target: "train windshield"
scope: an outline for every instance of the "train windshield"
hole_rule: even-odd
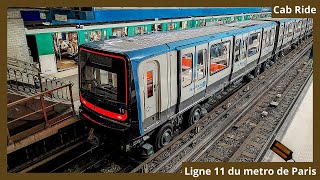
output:
[[[108,100],[115,102],[126,103],[126,87],[125,65],[125,61],[122,57],[117,58],[117,56],[108,55],[101,53],[94,52],[89,50],[81,50],[79,55],[80,77],[80,87],[83,92],[96,96],[100,99]]]

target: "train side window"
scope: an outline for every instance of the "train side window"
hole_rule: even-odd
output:
[[[229,63],[229,57],[230,41],[226,42],[213,45],[210,48],[210,75],[211,75],[228,67]]]
[[[240,59],[240,51],[241,39],[237,39],[235,43],[234,54],[235,63],[236,61],[237,63]]]
[[[259,52],[259,47],[260,41],[259,43],[260,32],[256,33],[254,33],[250,35],[249,42],[248,55],[249,57],[253,55],[254,55]]]
[[[153,71],[151,70],[152,71],[148,71],[146,75],[147,75],[147,92],[148,98],[153,96]]]
[[[205,67],[205,65],[207,60],[206,56],[207,58],[207,54],[205,49],[201,50],[198,51],[197,66],[197,80],[200,80],[204,78],[206,74]]]
[[[181,65],[182,73],[181,71],[182,86],[185,87],[191,84],[191,83],[193,79],[193,54],[191,53],[187,53],[189,54],[184,54],[182,57]]]
[[[137,26],[135,30],[136,30],[136,35],[143,35],[144,33],[144,26]]]

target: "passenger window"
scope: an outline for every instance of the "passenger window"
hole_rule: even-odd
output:
[[[240,60],[240,49],[241,39],[237,39],[235,43],[234,53],[234,57],[235,61],[236,62]]]
[[[175,23],[168,23],[167,28],[168,31],[172,31],[175,30]]]
[[[136,34],[139,35],[139,34],[142,35],[144,34],[144,26],[137,26],[136,29]]]
[[[197,80],[200,80],[204,78],[206,74],[205,69],[205,65],[207,60],[206,56],[207,58],[207,54],[205,49],[201,50],[198,51],[197,66]]]
[[[181,74],[182,82],[182,86],[185,87],[191,84],[193,77],[193,54],[191,53],[189,53],[182,56],[181,67],[182,71]]]
[[[228,67],[229,55],[230,42],[229,41],[227,42],[216,44],[211,46],[210,51],[210,75],[211,75]]]
[[[250,57],[250,56],[254,55],[259,52],[259,46],[260,42],[259,44],[260,31],[259,33],[255,33],[250,35],[249,42],[248,56]]]
[[[148,98],[153,96],[153,71],[148,71],[147,74],[147,92]]]

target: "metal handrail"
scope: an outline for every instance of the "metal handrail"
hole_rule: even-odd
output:
[[[39,100],[40,100],[41,105],[41,109],[35,111],[24,115],[8,122],[7,123],[7,138],[8,142],[9,142],[20,139],[23,137],[27,137],[32,134],[39,131],[47,128],[53,124],[59,121],[64,119],[75,115],[75,111],[73,99],[72,94],[72,84],[67,84],[56,88],[39,93],[33,96],[24,98],[7,104],[7,109],[12,108],[13,108],[17,105],[19,105],[34,99]],[[48,109],[62,103],[63,102],[57,102],[52,104],[48,106],[45,106],[45,99],[48,95],[52,95],[54,91],[57,91],[64,88],[66,88],[69,93],[70,98],[67,100],[70,101],[71,107],[71,112],[70,110],[67,112],[58,116],[48,119],[47,110]],[[25,118],[40,112],[41,112],[43,113],[44,123],[43,123],[37,128],[32,131],[29,130],[35,127],[32,127],[19,133],[12,136],[14,137],[10,136],[9,125],[13,123],[24,119]]]
[[[19,91],[20,92],[22,91],[26,93],[31,93],[32,95],[49,90],[52,90],[58,87],[60,87],[69,84],[73,85],[73,83],[71,82],[65,82],[61,79],[58,79],[54,77],[53,78],[49,77],[43,77],[43,75],[39,73],[38,74],[34,73],[26,72],[22,70],[17,69],[8,67],[7,70],[7,78],[8,88]],[[61,90],[53,93],[51,98],[58,99],[62,99],[69,100],[70,97],[66,94],[68,94],[66,89],[66,91]]]

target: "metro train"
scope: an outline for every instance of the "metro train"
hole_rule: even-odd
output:
[[[269,66],[283,52],[295,47],[304,39],[312,35],[313,19],[305,18],[264,18],[262,19],[219,25],[132,37],[118,38],[80,45],[79,62],[79,75],[80,99],[81,105],[79,111],[79,115],[90,129],[103,134],[108,138],[121,142],[122,148],[126,151],[150,141],[155,149],[159,149],[169,143],[173,136],[175,128],[185,125],[190,126],[198,121],[203,114],[202,105],[209,98],[216,96],[228,86],[238,82],[244,78],[255,77]]]

